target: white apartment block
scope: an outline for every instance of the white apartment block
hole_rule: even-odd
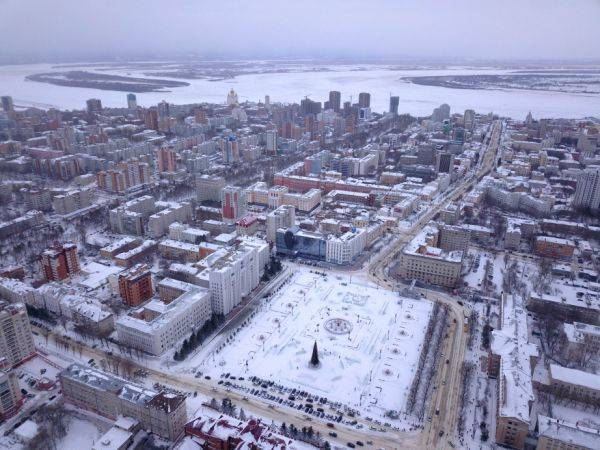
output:
[[[55,212],[60,215],[66,215],[78,210],[85,208],[91,205],[95,196],[91,189],[79,189],[77,190],[73,190],[60,195],[55,196],[52,201],[52,205]]]
[[[187,242],[197,244],[200,242],[208,240],[210,236],[210,232],[209,231],[196,228],[176,222],[173,222],[169,227],[169,238],[175,240]]]
[[[153,355],[160,355],[172,348],[181,340],[203,325],[211,316],[211,296],[209,290],[196,286],[195,286],[167,304],[158,300],[153,300],[133,312],[118,319],[116,323],[116,328],[119,341],[125,345],[133,347]]]
[[[202,175],[196,177],[197,199],[199,201],[206,201],[221,202],[221,193],[226,184],[225,179],[222,177],[210,175]]]
[[[27,359],[35,354],[35,348],[33,340],[29,321],[26,309],[24,305],[19,303],[12,304],[2,301],[0,304],[0,358],[6,358],[8,365],[12,367]]]
[[[364,229],[358,229],[355,231],[349,231],[338,237],[334,236],[330,236],[327,240],[326,245],[326,261],[331,263],[340,264],[349,264],[363,251],[366,245],[368,232]]]
[[[44,307],[44,303],[42,295],[38,290],[16,279],[0,277],[0,298],[7,300],[11,303],[23,303],[37,308]]]
[[[286,229],[295,225],[295,208],[290,205],[283,205],[266,215],[266,237],[268,242],[275,242],[277,229],[282,228]]]
[[[261,271],[265,267],[261,265],[261,253],[257,247],[247,245],[241,246],[236,250],[220,251],[214,253],[205,258],[209,265],[208,270],[213,313],[226,315],[241,302],[242,298],[250,293],[259,284]]]
[[[190,202],[183,202],[179,203],[175,202],[156,202],[156,207],[162,209],[148,218],[148,234],[152,237],[160,237],[167,233],[169,226],[170,225],[175,222],[189,222],[192,218],[192,208]]]
[[[572,204],[575,207],[586,207],[595,210],[600,209],[600,167],[596,166],[597,167],[585,169],[578,177],[576,189],[573,199]]]

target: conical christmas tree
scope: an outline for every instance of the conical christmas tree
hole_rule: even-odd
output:
[[[315,367],[319,366],[320,362],[319,361],[318,350],[316,340],[313,347],[312,355],[311,357],[310,364],[314,367]]]

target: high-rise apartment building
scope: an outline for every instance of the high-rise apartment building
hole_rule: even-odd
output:
[[[371,97],[370,93],[362,92],[360,94],[359,92],[359,97],[358,104],[360,108],[370,108],[370,105]]]
[[[271,154],[275,154],[277,151],[277,130],[268,130],[266,133],[266,150]]]
[[[135,307],[148,300],[153,296],[153,289],[151,272],[145,264],[138,264],[119,274],[118,283],[120,295],[124,303],[131,307]]]
[[[62,245],[56,244],[42,253],[42,265],[46,279],[49,281],[56,281],[65,279],[72,275],[80,271],[80,267],[77,252],[77,246],[72,243],[66,243]]]
[[[96,99],[92,98],[94,99],[88,99],[86,102],[86,106],[88,114],[97,113],[102,111],[102,104],[100,99]]]
[[[572,203],[572,206],[578,208],[589,208],[593,210],[597,210],[600,209],[600,167],[595,167],[584,170],[579,176],[577,183],[576,189]]]
[[[341,106],[341,93],[338,91],[330,91],[329,94],[329,104],[330,108],[334,110],[336,112],[340,112]]]
[[[157,153],[158,165],[159,171],[164,173],[168,172],[172,173],[176,171],[176,152],[172,149],[165,147],[161,147]]]
[[[295,225],[295,207],[291,205],[282,205],[267,215],[266,222],[266,233],[267,241],[273,243],[276,241],[276,236],[277,230],[281,228],[286,229]]]
[[[246,214],[246,198],[245,193],[242,188],[235,186],[226,186],[222,191],[222,195],[221,199],[222,205],[222,218],[228,221],[237,221]]]
[[[220,202],[221,200],[222,192],[226,185],[225,179],[223,177],[211,175],[201,175],[196,177],[197,200],[201,202],[206,201]]]
[[[78,189],[76,190],[72,190],[60,195],[55,196],[52,200],[52,205],[54,210],[57,214],[64,215],[69,214],[73,212],[87,207],[91,205],[94,197],[93,189]]]
[[[4,301],[0,301],[0,358],[6,358],[6,366],[12,367],[32,357],[35,353],[35,348],[33,340],[29,321],[26,309],[24,305],[19,303],[11,304]]]
[[[0,421],[3,421],[13,416],[17,413],[23,402],[22,398],[22,394],[19,388],[18,381],[14,371],[7,369],[0,369]]]

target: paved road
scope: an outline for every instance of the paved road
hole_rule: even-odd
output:
[[[465,313],[464,308],[451,296],[435,290],[425,289],[417,289],[424,297],[445,305],[449,308],[450,326],[448,337],[444,343],[444,359],[449,359],[449,364],[439,364],[433,384],[438,387],[429,403],[428,416],[432,418],[431,422],[427,421],[417,448],[447,448],[449,440],[456,442],[456,424],[461,391],[460,380],[460,371],[464,357],[467,337],[462,325]],[[495,163],[501,135],[502,125],[500,121],[493,123],[486,151],[483,156],[476,176],[471,177],[448,193],[445,199],[432,207],[407,229],[402,232],[393,244],[378,256],[367,269],[371,279],[382,287],[399,291],[402,286],[394,281],[392,276],[386,273],[386,269],[390,267],[401,249],[437,214],[450,202],[459,199],[469,189],[492,169]]]

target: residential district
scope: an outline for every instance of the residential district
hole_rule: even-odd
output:
[[[469,110],[454,112],[444,103],[425,118],[401,114],[400,97],[391,96],[387,113],[372,112],[370,93],[352,93],[359,102],[342,101],[342,93],[333,90],[324,102],[306,97],[297,104],[240,101],[233,89],[217,104],[138,106],[135,94],[124,95],[122,108],[104,108],[99,99],[89,99],[84,109],[69,111],[20,107],[8,96],[1,97],[0,128],[0,449],[196,449],[433,448],[600,449],[600,121],[528,117],[523,121]]]

